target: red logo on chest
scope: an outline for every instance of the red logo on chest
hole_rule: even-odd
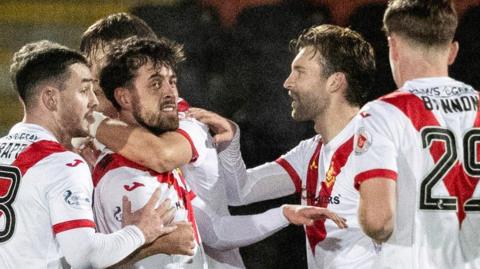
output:
[[[135,189],[139,187],[145,186],[144,184],[137,182],[133,182],[132,185],[128,186],[130,185],[125,185],[123,186],[125,190],[129,191],[129,192],[134,190]]]
[[[71,167],[75,167],[79,165],[81,163],[83,163],[83,161],[79,159],[75,159],[72,163],[67,163],[66,166]]]

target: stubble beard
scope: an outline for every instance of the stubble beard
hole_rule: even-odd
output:
[[[137,122],[137,123],[151,132],[156,135],[159,135],[165,132],[171,131],[175,131],[179,127],[179,123],[178,116],[168,116],[162,115],[162,112],[154,113],[147,113],[149,112],[141,113],[141,107],[135,106],[133,111],[133,115]]]
[[[310,121],[315,120],[320,114],[324,113],[329,105],[329,100],[326,98],[317,101],[316,103],[313,98],[305,98],[306,101],[301,101],[298,97],[295,101],[296,103],[296,107],[292,109],[291,115],[294,120],[299,122]]]

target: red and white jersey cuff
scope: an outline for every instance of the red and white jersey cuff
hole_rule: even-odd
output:
[[[95,224],[92,220],[86,219],[79,219],[77,220],[72,220],[59,223],[56,224],[52,226],[52,229],[55,235],[56,234],[73,229],[82,228],[94,228],[95,230]]]
[[[189,142],[191,146],[192,152],[192,157],[190,161],[192,163],[196,161],[198,159],[199,155],[197,150],[196,149],[192,139],[191,138],[186,131],[185,131],[181,129],[177,129],[177,132],[184,136]]]
[[[373,169],[357,174],[355,177],[354,181],[354,185],[355,189],[359,190],[360,186],[363,182],[373,178],[385,178],[390,179],[396,181],[398,175],[395,171],[387,169]]]

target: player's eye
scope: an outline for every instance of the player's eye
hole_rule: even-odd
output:
[[[152,87],[156,89],[160,89],[161,87],[161,82],[159,81],[155,81],[152,83]]]

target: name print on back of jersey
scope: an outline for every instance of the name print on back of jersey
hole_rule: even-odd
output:
[[[425,109],[430,110],[441,110],[445,113],[456,113],[470,111],[478,111],[478,103],[479,99],[476,93],[472,88],[466,87],[457,87],[453,86],[451,87],[437,87],[422,89],[415,88],[409,90],[409,92],[418,96],[422,99]]]
[[[0,143],[0,158],[7,159],[16,158],[20,152],[22,152],[27,146],[27,144],[21,143],[10,142]]]

